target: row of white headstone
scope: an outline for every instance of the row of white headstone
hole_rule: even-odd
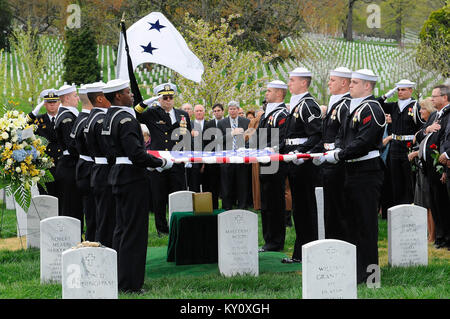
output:
[[[27,213],[27,247],[40,248],[41,283],[57,282],[62,284],[64,298],[117,298],[117,255],[114,250],[103,247],[85,247],[73,249],[80,241],[80,221],[70,217],[58,216],[58,202],[55,197],[43,195],[33,196],[31,207]],[[323,226],[323,204],[322,191],[319,187],[316,191],[318,208],[319,240],[307,244],[302,247],[303,262],[302,267],[302,286],[303,298],[356,298],[356,247],[349,243],[332,239],[325,239],[325,230]],[[252,212],[243,210],[232,210],[218,214],[218,262],[219,272],[226,277],[248,274],[255,276],[259,276],[258,237],[258,215]],[[411,205],[399,205],[388,210],[388,227],[389,265],[396,266],[427,265],[428,256],[426,231],[427,227],[426,210],[422,207]],[[182,191],[169,194],[169,215],[176,211],[192,211],[192,192]]]

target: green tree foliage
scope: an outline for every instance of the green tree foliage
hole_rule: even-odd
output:
[[[444,77],[449,77],[450,75],[450,5],[446,5],[446,6],[431,13],[427,21],[426,20],[419,35],[420,43],[417,52],[417,63],[427,69],[439,71]]]
[[[0,49],[5,49],[9,51],[9,45],[8,38],[11,32],[12,18],[12,13],[8,5],[7,0],[0,0]]]
[[[69,84],[74,83],[78,85],[95,82],[101,80],[100,70],[100,66],[97,59],[97,46],[94,35],[89,26],[84,25],[80,28],[68,29],[66,31],[66,49],[64,61],[64,69],[65,67],[64,80]]]

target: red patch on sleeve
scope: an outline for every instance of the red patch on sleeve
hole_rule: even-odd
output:
[[[287,118],[284,118],[280,120],[279,123],[280,127],[284,122],[285,124],[286,119]]]
[[[363,125],[369,122],[370,122],[370,121],[372,117],[372,115],[371,115],[367,116],[367,117],[363,119]]]

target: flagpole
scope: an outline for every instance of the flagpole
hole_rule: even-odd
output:
[[[123,41],[125,46],[125,50],[127,55],[127,64],[131,90],[134,96],[134,103],[135,105],[143,101],[142,95],[141,94],[139,88],[134,72],[134,70],[131,58],[129,53],[129,49],[128,45],[126,32],[125,19],[124,17],[125,13],[123,13],[122,18],[120,24],[121,29],[121,33],[123,37]],[[118,60],[118,63],[120,63],[120,60]],[[120,47],[120,43],[119,41],[119,45]]]

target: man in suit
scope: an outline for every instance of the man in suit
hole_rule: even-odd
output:
[[[324,157],[313,159],[313,163],[320,166],[322,172],[324,199],[324,211],[325,235],[327,239],[338,239],[348,241],[350,230],[348,226],[348,217],[346,213],[342,184],[345,175],[343,162],[335,164],[324,163]],[[329,90],[331,94],[326,114],[323,120],[322,131],[322,139],[311,152],[315,153],[324,153],[336,149],[336,138],[347,114],[351,99],[349,88],[352,71],[347,68],[341,67],[330,71],[330,77],[328,83]]]
[[[161,151],[183,150],[191,149],[191,123],[187,112],[174,108],[174,95],[177,89],[175,85],[171,83],[165,83],[155,87],[154,92],[158,99],[160,106],[148,109],[146,104],[142,102],[135,107],[137,120],[146,125],[149,130],[151,139],[150,146],[150,150]],[[153,207],[155,215],[155,222],[157,231],[159,235],[167,235],[169,231],[166,215],[166,211],[168,203],[168,196],[170,193],[182,190],[186,190],[187,187],[185,179],[184,164],[174,164],[172,168],[161,172],[155,171],[151,172],[151,187],[153,198]]]
[[[222,140],[222,134],[218,126],[218,122],[223,119],[224,111],[223,105],[217,102],[212,109],[214,118],[206,122],[203,137],[204,144],[205,146],[204,151],[211,151],[222,150],[217,148],[217,142]],[[213,201],[213,209],[218,209],[219,205],[219,201],[218,200],[221,193],[221,177],[220,170],[221,172],[220,164],[206,164],[204,172],[204,178],[205,184],[204,191],[211,192]]]
[[[395,88],[376,100],[381,103],[381,105],[386,114],[390,114],[391,119],[390,128],[392,139],[390,143],[389,156],[388,156],[392,191],[392,199],[394,205],[405,204],[410,204],[414,201],[413,182],[413,175],[410,162],[407,157],[409,150],[406,143],[411,143],[416,132],[420,130],[424,123],[419,113],[420,109],[419,102],[411,98],[413,91],[414,83],[408,80],[402,80],[397,83]],[[395,94],[396,91],[398,94],[398,101],[394,102],[386,102],[387,99]]]
[[[350,242],[356,246],[357,252],[357,283],[363,283],[369,275],[367,271],[368,265],[378,265],[378,215],[383,179],[383,169],[380,154],[386,119],[385,114],[380,104],[375,99],[372,93],[378,78],[371,70],[363,69],[353,72],[350,87],[351,101],[348,114],[345,118],[336,147],[325,155],[325,160],[333,165],[343,160],[345,172],[344,189],[346,208],[349,216],[351,235]]]
[[[290,106],[290,112],[286,120],[286,129],[285,140],[282,146],[281,153],[304,153],[309,152],[320,142],[322,134],[322,125],[321,110],[314,97],[308,92],[313,74],[308,70],[304,68],[296,68],[288,74],[290,75],[288,85],[291,93]],[[315,189],[318,169],[311,161],[299,159],[288,164],[288,176],[292,197],[292,212],[296,234],[296,239],[292,258],[283,258],[282,263],[301,262],[301,246],[312,241],[317,240],[318,233],[317,218],[317,210],[315,196]]]
[[[262,232],[265,243],[259,250],[260,252],[273,251],[280,251],[284,249],[285,237],[286,230],[285,225],[285,214],[286,209],[285,200],[285,183],[287,171],[287,164],[282,162],[266,164],[260,163],[259,173],[261,208]],[[284,100],[288,87],[284,82],[276,80],[268,83],[265,97],[267,104],[264,114],[261,115],[260,121],[256,131],[259,144],[260,143],[265,140],[267,141],[265,145],[258,144],[258,149],[264,149],[268,147],[278,152],[280,146],[284,143],[285,125],[288,112]],[[278,167],[272,167],[273,164],[278,165]],[[278,132],[278,136],[274,135]]]
[[[204,144],[203,143],[203,134],[206,128],[205,123],[205,109],[203,105],[198,104],[194,106],[194,115],[195,119],[192,123],[192,129],[191,133],[192,137],[192,145],[194,151],[203,151]],[[199,163],[189,163],[190,168],[186,168],[187,174],[188,186],[190,191],[196,192],[200,192],[201,188],[200,185],[204,186],[204,168],[205,164]]]
[[[59,207],[59,214],[63,216],[67,216],[76,218],[80,220],[82,233],[84,228],[84,220],[82,204],[82,196],[76,184],[75,172],[77,163],[80,155],[75,145],[75,141],[70,135],[79,112],[77,108],[79,99],[75,85],[64,85],[57,92],[61,102],[55,122],[55,128],[58,142],[61,147],[63,155],[58,162],[56,169],[56,179],[60,186]]]
[[[82,104],[82,109],[75,121],[71,132],[70,137],[74,140],[75,146],[79,155],[75,170],[75,177],[77,186],[82,197],[82,202],[86,225],[85,240],[90,241],[95,241],[96,223],[96,218],[95,201],[93,191],[90,185],[91,169],[94,163],[94,159],[88,154],[87,143],[85,138],[84,129],[86,125],[87,119],[93,107],[87,95],[86,85],[82,85],[79,89],[78,94]]]
[[[104,121],[102,133],[108,152],[107,158],[114,158],[115,162],[110,171],[108,181],[112,186],[112,192],[115,199],[116,209],[116,224],[113,242],[118,245],[113,248],[117,251],[118,271],[118,288],[124,292],[140,292],[144,282],[148,235],[148,216],[149,210],[147,198],[149,187],[146,172],[147,168],[161,170],[170,169],[173,163],[170,159],[161,159],[148,154],[144,146],[144,141],[140,124],[134,116],[133,103],[133,95],[129,87],[129,81],[117,79],[108,82],[102,89],[105,96],[111,104]]]
[[[232,209],[235,199],[237,200],[237,208],[241,209],[245,209],[247,204],[248,180],[248,173],[247,164],[221,164],[222,205],[223,209],[228,210]],[[239,107],[238,102],[232,100],[228,105],[228,112],[229,116],[218,122],[218,128],[222,131],[223,141],[223,150],[235,150],[245,147],[244,132],[248,128],[249,120],[243,117],[238,117]],[[236,193],[236,198],[232,195]]]
[[[416,135],[417,140],[422,146],[420,150],[426,173],[430,186],[431,210],[435,224],[436,235],[435,246],[438,248],[450,248],[450,217],[449,213],[450,201],[447,193],[446,178],[445,167],[442,172],[438,172],[431,154],[438,153],[445,156],[446,138],[445,133],[450,117],[450,88],[445,85],[437,85],[432,91],[432,102],[438,111],[432,113],[422,129]]]
[[[56,180],[56,167],[59,157],[63,154],[58,142],[55,129],[55,121],[60,103],[58,96],[55,89],[48,89],[41,92],[40,97],[43,98],[43,102],[39,103],[27,116],[27,123],[37,125],[36,134],[45,138],[48,142],[46,149],[46,153],[53,159],[54,167],[50,168],[50,172],[55,179],[55,181],[46,183],[46,191],[39,183],[38,186],[39,192],[41,195],[45,194],[50,196],[59,197],[59,187]],[[46,110],[46,114],[38,114],[42,106],[44,106]]]

